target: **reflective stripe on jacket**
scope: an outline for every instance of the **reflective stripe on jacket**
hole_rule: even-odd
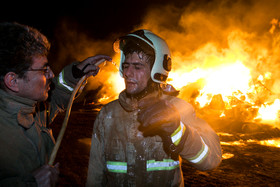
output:
[[[146,167],[147,171],[156,171],[162,170],[160,171],[167,170],[171,170],[176,168],[179,167],[180,163],[179,161],[175,161],[171,159],[163,159],[163,161],[147,160],[146,163]],[[107,168],[109,172],[122,173],[127,173],[127,163],[125,162],[107,161]]]
[[[87,186],[183,186],[184,184],[179,158],[173,158],[164,151],[162,139],[158,136],[144,137],[138,129],[140,124],[137,120],[137,103],[126,96],[125,92],[122,92],[118,99],[106,105],[102,108],[95,121],[94,126],[88,171]],[[191,124],[198,122],[191,105],[182,100],[175,97],[167,96],[163,96],[164,99],[168,99],[178,107],[178,111],[183,105],[183,110],[180,110],[181,122],[185,125],[177,130],[174,135],[174,142],[176,142],[181,132],[188,127],[188,136],[184,148],[180,154],[182,158],[190,161],[193,165],[199,169],[210,169],[215,167],[220,163],[221,157],[219,140],[214,132],[207,123]],[[211,136],[198,132],[201,129],[193,127],[199,126],[207,131]]]
[[[0,90],[0,148],[1,152],[0,157],[0,186],[38,186],[32,174],[32,172],[47,163],[55,142],[48,125],[52,122],[57,113],[66,108],[70,97],[71,92],[63,86],[58,85],[59,79],[54,79],[55,88],[52,92],[50,100],[50,110],[49,121],[47,113],[48,108],[45,102],[38,103],[35,101],[29,99],[11,95],[3,90]],[[68,65],[63,71],[65,72],[63,77],[64,81],[69,87],[73,87],[78,80],[75,80],[72,75],[72,65]]]

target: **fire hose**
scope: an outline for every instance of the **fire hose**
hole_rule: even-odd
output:
[[[64,119],[62,126],[56,141],[55,145],[51,154],[50,159],[48,163],[49,165],[53,165],[59,148],[61,144],[65,131],[66,130],[69,118],[72,107],[72,105],[76,95],[80,88],[83,84],[83,83],[87,78],[87,76],[85,74],[78,82],[71,95],[67,108]],[[98,66],[106,60],[104,59],[102,59],[95,63],[96,66]]]

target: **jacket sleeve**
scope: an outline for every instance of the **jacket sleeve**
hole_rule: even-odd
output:
[[[103,123],[103,116],[105,116],[105,108],[107,107],[103,107],[97,117],[95,121],[93,130],[92,139],[91,145],[89,162],[88,169],[88,173],[86,186],[88,187],[92,187],[92,186],[96,187],[103,186],[106,182],[105,176],[106,168],[105,162],[104,147],[104,140],[103,142],[104,136],[104,131],[102,123]]]
[[[213,169],[219,165],[222,159],[222,154],[219,137],[206,121],[197,117],[193,108],[192,105],[180,99],[176,98],[175,103],[176,108],[180,111],[181,118],[181,122],[185,125],[186,129],[187,137],[185,141],[183,150],[180,152],[180,156],[184,159],[189,161],[193,166],[200,170],[209,170]]]
[[[76,63],[71,63],[73,64],[68,65],[62,69],[62,70],[53,80],[54,89],[50,92],[49,99],[50,103],[49,110],[50,108],[49,115],[49,122],[50,124],[58,113],[63,111],[66,109],[72,93],[76,85],[79,80],[74,78],[72,72],[72,66]]]

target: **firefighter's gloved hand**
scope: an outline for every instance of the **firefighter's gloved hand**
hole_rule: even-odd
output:
[[[171,103],[166,100],[154,100],[149,100],[139,101],[139,106],[138,120],[141,124],[139,128],[143,133],[144,136],[150,136],[159,135],[163,139],[165,148],[166,151],[179,153],[182,149],[185,142],[186,137],[187,133],[185,132],[186,128],[180,120],[180,115],[178,111]]]
[[[95,55],[97,56],[93,56],[89,57],[78,64],[73,66],[72,71],[73,77],[76,78],[80,78],[84,76],[85,75],[87,75],[87,77],[92,76],[96,76],[99,71],[98,63],[103,60],[104,61],[112,61],[111,57],[110,57],[106,55]]]

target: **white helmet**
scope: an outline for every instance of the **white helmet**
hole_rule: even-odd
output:
[[[164,40],[150,31],[148,30],[138,30],[134,32],[120,38],[114,42],[114,48],[115,52],[120,52],[121,56],[120,61],[120,66],[119,70],[122,77],[123,77],[122,71],[122,64],[124,61],[125,57],[123,51],[124,46],[126,45],[128,41],[131,41],[137,45],[141,48],[143,48],[148,47],[153,50],[155,56],[155,60],[151,71],[151,77],[154,82],[159,83],[166,84],[166,81],[169,73],[171,69],[171,55],[168,46]]]

